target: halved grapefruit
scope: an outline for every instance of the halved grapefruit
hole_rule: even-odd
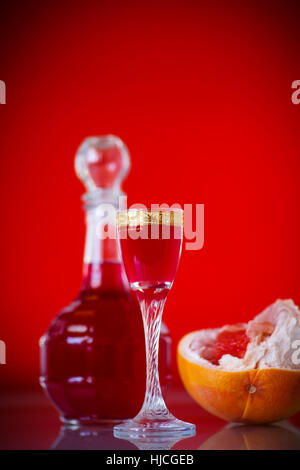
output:
[[[227,325],[221,328],[195,331],[183,337],[178,346],[178,365],[181,378],[189,394],[206,410],[219,417],[229,421],[248,423],[265,423],[274,422],[288,417],[300,411],[300,340],[300,313],[298,307],[290,300],[278,300],[247,324]]]

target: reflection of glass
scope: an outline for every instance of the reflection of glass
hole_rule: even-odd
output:
[[[257,426],[251,425],[233,425],[231,424],[225,427],[220,431],[210,437],[199,447],[199,450],[300,450],[300,431],[288,422],[283,422],[275,425],[261,425]]]
[[[116,436],[122,438],[157,437],[161,436],[178,438],[195,434],[195,425],[177,420],[168,410],[162,396],[159,380],[158,369],[158,342],[163,308],[168,293],[173,283],[177,269],[181,251],[183,232],[183,212],[178,209],[168,209],[156,211],[151,211],[139,209],[133,209],[126,211],[119,211],[117,218],[117,227],[123,261],[131,289],[135,291],[141,307],[145,334],[147,371],[146,394],[142,408],[134,419],[115,426],[114,431]]]
[[[190,436],[187,436],[179,438],[157,437],[154,436],[150,438],[132,438],[128,440],[130,442],[136,446],[139,450],[170,450],[177,443]]]

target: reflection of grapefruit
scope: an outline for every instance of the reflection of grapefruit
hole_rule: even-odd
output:
[[[300,450],[300,434],[298,430],[292,426],[287,427],[279,425],[256,426],[240,425],[229,425],[217,433],[212,436],[200,446],[199,450]]]
[[[220,329],[196,331],[183,337],[178,346],[178,363],[180,375],[187,390],[194,399],[205,409],[215,415],[226,420],[247,423],[267,423],[283,419],[292,415],[300,410],[300,365],[293,362],[293,352],[292,345],[294,340],[300,337],[300,312],[292,301],[277,301],[251,322],[232,326],[226,326]]]

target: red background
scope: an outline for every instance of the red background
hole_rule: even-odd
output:
[[[85,136],[112,133],[121,137],[131,150],[132,170],[124,187],[131,203],[205,203],[205,245],[201,251],[184,251],[175,284],[167,302],[164,317],[171,331],[175,345],[181,336],[190,330],[250,319],[277,298],[292,298],[300,304],[299,279],[300,250],[299,245],[299,139],[300,105],[291,104],[292,82],[299,78],[299,6],[294,2],[263,1],[259,2],[168,2],[65,1],[51,2],[1,3],[0,77],[7,85],[7,104],[0,107],[1,221],[0,339],[7,343],[7,364],[0,367],[1,387],[38,384],[38,340],[55,314],[76,295],[80,284],[85,227],[80,199],[83,188],[74,173],[73,162],[76,149]]]

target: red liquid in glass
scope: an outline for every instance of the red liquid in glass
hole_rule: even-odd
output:
[[[69,422],[90,423],[109,420],[121,420],[135,416],[141,407],[145,392],[145,355],[144,334],[140,309],[135,299],[128,290],[124,277],[124,269],[122,263],[106,262],[99,264],[86,265],[83,287],[77,299],[61,312],[54,320],[41,341],[41,382],[51,400],[58,409],[63,420]],[[160,349],[161,379],[164,387],[169,383],[171,375],[170,338],[164,325],[160,339]],[[100,279],[98,288],[91,287],[91,278],[96,275]]]
[[[119,227],[119,237],[123,260],[128,279],[133,288],[137,287],[150,288],[159,285],[163,285],[169,289],[175,277],[180,256],[182,241],[182,227],[153,224],[149,225],[143,225],[138,227],[124,226]],[[140,235],[139,238],[135,238],[138,231]],[[162,238],[163,234],[169,238]]]

